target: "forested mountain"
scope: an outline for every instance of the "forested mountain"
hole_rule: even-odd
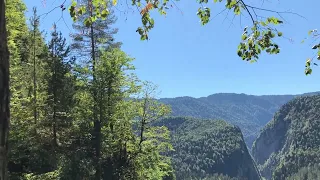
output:
[[[216,119],[222,119],[235,125],[239,126],[242,131],[245,140],[248,147],[251,148],[252,144],[259,132],[272,118],[275,112],[284,104],[298,96],[303,96],[313,94],[317,94],[318,92],[309,93],[298,95],[267,95],[259,96],[243,94],[227,93],[220,93],[211,95],[207,97],[196,98],[188,97],[166,98],[159,99],[159,101],[171,106],[172,110],[171,116],[183,116],[199,118]]]
[[[246,146],[240,129],[237,127],[221,120],[211,120],[195,119],[179,117],[174,117],[170,118],[167,118],[153,124],[159,126],[165,125],[171,131],[172,143],[175,150],[170,153],[170,154],[177,179],[185,180],[192,179],[218,179],[218,176],[223,177],[226,179],[238,179],[259,180],[259,174]]]
[[[280,180],[287,179],[319,179],[320,148],[320,110],[320,95],[315,95],[316,96],[299,97],[289,102],[281,107],[274,116],[272,120],[263,129],[261,133],[253,145],[252,154],[259,167],[262,175],[268,179]]]

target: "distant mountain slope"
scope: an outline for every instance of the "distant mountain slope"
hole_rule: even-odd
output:
[[[220,175],[229,176],[230,178],[225,177],[225,179],[229,179],[233,178],[238,180],[242,179],[253,180],[259,180],[260,178],[259,174],[246,146],[240,129],[237,127],[221,120],[203,120],[178,117],[168,118],[156,123],[155,125],[168,127],[172,134],[172,140],[175,151],[170,154],[172,158],[173,166],[175,170],[176,178],[180,180],[187,180],[191,179],[195,180],[202,179],[218,179],[218,174]]]
[[[280,180],[289,179],[295,179],[303,175],[307,177],[306,168],[308,166],[312,166],[320,164],[320,95],[315,96],[299,97],[282,106],[278,112],[274,116],[272,120],[265,126],[255,142],[252,149],[252,154],[255,160],[259,165],[262,175],[268,179]],[[320,171],[307,175],[311,177],[317,176],[320,172]]]
[[[172,116],[183,116],[199,118],[214,119],[222,119],[240,127],[243,133],[247,145],[250,149],[253,142],[256,138],[259,132],[272,118],[274,114],[281,106],[297,96],[302,96],[300,95],[267,95],[259,96],[242,94],[228,93],[217,93],[219,94],[214,94],[207,97],[197,98],[188,97],[166,98],[158,99],[162,102],[171,106],[172,110]],[[317,94],[318,92],[303,94],[304,95]]]

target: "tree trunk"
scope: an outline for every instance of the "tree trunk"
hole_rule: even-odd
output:
[[[143,112],[141,121],[140,134],[139,150],[140,154],[142,150],[142,144],[144,140],[144,134],[146,122],[147,104],[148,103],[147,96],[146,96],[144,100],[143,108]]]
[[[34,97],[33,101],[34,105],[34,123],[37,124],[37,92],[36,75],[36,44],[35,46],[36,39],[35,35],[36,29],[36,20],[34,20],[33,25],[34,25],[33,34],[33,93]]]
[[[58,144],[57,137],[57,122],[56,113],[57,101],[56,88],[55,86],[51,87],[53,88],[53,121],[52,125],[53,129],[53,135],[54,145],[56,148]],[[53,84],[56,84],[57,79],[56,76],[56,71],[57,67],[56,66],[58,59],[58,57],[56,57],[56,53],[57,53],[55,50],[56,45],[55,43],[57,42],[53,41],[52,42],[52,51],[53,69]],[[54,31],[56,34],[56,27],[54,24]]]
[[[10,112],[9,107],[10,99],[9,94],[10,96],[9,89],[9,53],[7,43],[7,37],[5,17],[5,0],[0,0],[0,180],[8,180],[7,167],[7,153],[8,147],[7,143],[9,128]]]
[[[95,43],[94,32],[93,21],[90,26],[90,30],[91,48],[92,68],[93,76],[93,83],[92,81],[93,87],[93,93],[94,105],[93,109],[94,127],[93,134],[94,141],[95,157],[95,171],[96,169],[95,176],[95,180],[101,180],[102,174],[101,164],[100,160],[101,156],[101,122],[99,118],[98,120],[98,115],[97,102],[98,102],[96,86],[96,71],[95,73],[96,58]],[[93,9],[92,0],[88,0],[88,4],[90,11],[90,17],[93,17]]]

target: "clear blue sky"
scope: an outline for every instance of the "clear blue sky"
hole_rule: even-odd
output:
[[[200,25],[196,12],[199,6],[195,0],[182,0],[176,3],[180,10],[175,7],[169,10],[166,18],[155,13],[155,27],[150,34],[150,41],[140,41],[140,37],[135,31],[140,24],[140,16],[137,11],[133,12],[128,9],[125,2],[122,6],[119,2],[118,10],[115,10],[118,20],[114,27],[120,28],[116,39],[123,42],[123,50],[136,59],[134,63],[137,69],[137,73],[140,79],[151,81],[158,85],[161,92],[160,97],[170,97],[185,96],[200,97],[220,92],[229,92],[253,94],[259,95],[264,94],[294,94],[320,90],[320,68],[315,67],[312,76],[304,76],[304,68],[305,60],[315,54],[311,49],[310,40],[303,44],[299,43],[307,36],[308,31],[319,27],[319,13],[320,1],[314,0],[295,1],[289,0],[276,0],[264,1],[263,7],[281,11],[291,10],[305,16],[307,20],[294,15],[287,14],[283,15],[288,22],[280,27],[286,37],[292,38],[293,43],[286,39],[276,40],[280,45],[281,53],[277,55],[263,55],[258,63],[251,64],[243,61],[236,54],[237,47],[244,27],[251,24],[247,16],[241,18],[241,26],[239,16],[232,21],[233,15],[231,11],[228,16],[226,12],[213,19],[207,26]],[[40,14],[49,11],[64,0],[24,0],[29,10],[28,17],[33,6],[37,6]],[[49,14],[41,23],[41,29],[49,32],[53,22],[58,20],[62,12],[58,9]],[[58,21],[58,27],[67,36],[71,31],[71,20],[66,10],[64,16],[65,24],[63,20]],[[224,5],[213,4],[211,0],[208,6],[212,8],[212,16],[220,12]],[[245,2],[261,7],[262,1],[246,0]],[[43,6],[42,1],[46,1],[46,6]],[[126,15],[121,11],[127,11]]]

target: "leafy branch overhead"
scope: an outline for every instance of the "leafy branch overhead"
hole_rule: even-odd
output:
[[[276,54],[280,52],[279,45],[272,40],[282,36],[282,32],[278,31],[275,27],[284,22],[280,19],[282,14],[297,14],[287,11],[283,12],[260,8],[245,3],[245,0],[213,0],[216,3],[221,3],[225,1],[225,9],[232,10],[235,16],[241,16],[244,14],[248,14],[252,22],[251,27],[246,27],[241,37],[241,41],[238,47],[237,54],[244,60],[252,62],[256,62],[258,59],[260,54],[264,51],[269,54]],[[166,15],[166,9],[170,9],[168,7],[169,0],[165,0],[161,1],[157,0],[132,0],[132,6],[135,6],[140,10],[142,26],[137,28],[136,32],[139,33],[141,40],[149,40],[148,34],[151,29],[154,28],[154,20],[150,15],[151,10],[158,10],[161,15]],[[72,0],[72,4],[69,9],[70,10],[70,14],[74,21],[85,12],[85,6],[91,6],[94,10],[93,16],[85,17],[87,18],[84,22],[87,27],[98,18],[105,18],[108,14],[108,9],[117,4],[117,0],[113,0],[109,2],[105,0],[92,0],[90,5],[80,5],[74,0]],[[208,0],[197,0],[200,6],[197,11],[197,15],[200,19],[201,25],[205,25],[210,22],[211,12],[210,8],[203,6],[209,2]],[[270,16],[265,18],[260,17],[258,12],[266,12],[270,14]],[[279,17],[278,19],[275,15]]]
[[[313,66],[318,66],[318,64],[314,62],[313,61],[316,56],[317,61],[318,60],[320,60],[320,42],[318,42],[319,43],[314,45],[313,44],[312,49],[317,51],[317,53],[312,57],[314,58],[311,58],[307,59],[305,67],[305,73],[306,75],[310,75],[312,72],[312,66],[315,65]],[[313,42],[317,42],[316,41],[319,40],[320,36],[319,32],[315,29],[314,30],[310,30],[308,33],[308,34],[313,40]]]

